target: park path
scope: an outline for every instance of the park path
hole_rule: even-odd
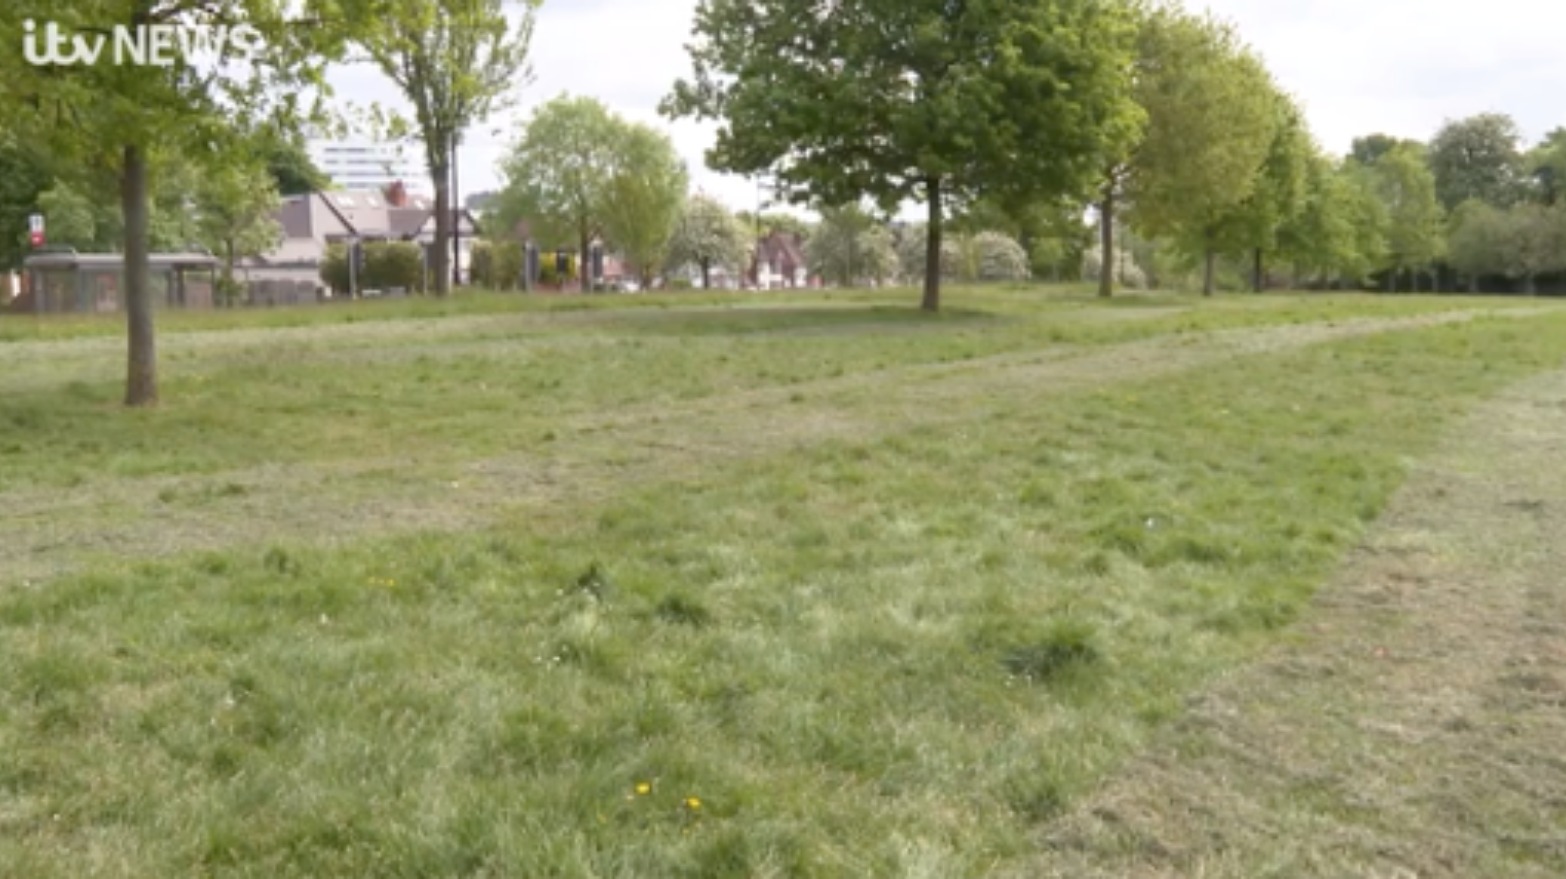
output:
[[[1566,876],[1566,371],[1530,379],[1482,405],[1436,454],[1418,464],[1382,519],[1282,645],[1258,662],[1235,670],[1192,699],[1185,714],[1151,747],[1045,831],[1040,859],[1024,875],[1071,877],[1378,877],[1408,879]]]
[[[961,422],[1058,394],[1173,373],[1348,338],[1469,321],[1482,316],[1513,318],[1538,313],[1538,309],[1458,310],[1416,317],[1343,320],[1169,335],[1106,346],[1044,348],[956,362],[907,365],[838,378],[563,418],[554,428],[558,441],[525,452],[478,460],[409,461],[390,459],[282,464],[187,476],[104,478],[73,488],[23,488],[0,492],[0,584],[46,579],[90,565],[263,543],[360,539],[378,535],[487,526],[509,515],[591,503],[637,484],[693,478],[717,463],[778,453],[833,440],[867,440],[916,428]]]

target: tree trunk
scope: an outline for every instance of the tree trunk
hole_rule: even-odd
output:
[[[1262,248],[1255,248],[1253,254],[1254,258],[1253,271],[1253,291],[1258,294],[1264,292],[1266,286],[1265,277],[1264,255]]]
[[[1209,245],[1205,252],[1203,295],[1209,297],[1213,295],[1215,287],[1215,273],[1216,251]]]
[[[150,287],[149,246],[150,209],[148,198],[146,156],[138,146],[124,146],[121,173],[121,205],[124,222],[125,247],[123,273],[124,302],[127,320],[128,338],[127,382],[124,403],[128,406],[151,406],[158,402],[154,316]]]
[[[1476,274],[1470,274],[1468,280],[1468,289],[1471,294],[1479,294],[1479,276]]]
[[[458,137],[454,132],[451,141],[451,203],[450,213],[452,217],[451,231],[452,239],[452,287],[456,288],[461,286],[461,237],[460,228],[456,215],[459,208],[460,192],[457,157]]]
[[[710,290],[710,259],[703,258],[699,262],[701,270],[702,286],[702,290]]]
[[[1524,282],[1524,294],[1532,296],[1537,294],[1536,278],[1532,272],[1525,275]]]
[[[579,230],[579,256],[578,265],[579,287],[582,293],[595,292],[592,282],[591,235],[589,228],[584,227]]]
[[[1113,223],[1115,207],[1113,180],[1105,185],[1100,206],[1100,225],[1101,263],[1098,296],[1102,298],[1110,298],[1113,293],[1115,280],[1114,263],[1114,246]]]
[[[943,230],[943,212],[940,179],[932,177],[925,180],[928,205],[928,219],[926,249],[926,268],[921,309],[930,312],[938,312],[940,304],[941,257]]]
[[[451,212],[450,168],[444,158],[430,171],[435,190],[435,238],[431,271],[435,296],[444,297],[450,292]]]

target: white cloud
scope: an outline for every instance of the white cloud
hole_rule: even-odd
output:
[[[1427,140],[1445,120],[1493,110],[1513,114],[1531,140],[1566,122],[1559,96],[1566,93],[1566,55],[1556,47],[1566,27],[1566,5],[1527,0],[1492,0],[1482,5],[1434,0],[1188,0],[1192,9],[1205,8],[1236,23],[1243,38],[1263,55],[1281,84],[1300,98],[1323,147],[1345,153],[1354,137],[1376,132]],[[535,81],[523,91],[518,112],[474,132],[461,157],[460,182],[464,193],[498,187],[501,181],[497,166],[518,125],[532,108],[564,92],[601,98],[614,112],[667,129],[691,169],[694,184],[741,209],[755,204],[753,183],[705,170],[703,153],[713,142],[715,127],[686,121],[671,123],[656,115],[656,104],[690,68],[684,47],[689,38],[697,0],[546,0],[539,14],[533,47]],[[332,79],[340,96],[360,101],[396,101],[395,91],[371,70],[339,70]]]

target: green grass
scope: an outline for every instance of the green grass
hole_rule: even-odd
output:
[[[675,308],[673,297],[534,298],[477,294],[445,303],[415,300],[345,304],[341,316],[364,318],[351,325],[316,322],[335,308],[167,315],[161,366],[165,404],[158,413],[105,418],[122,396],[123,344],[118,337],[82,338],[78,334],[121,330],[111,318],[19,321],[44,336],[76,336],[76,345],[46,340],[0,347],[7,407],[0,415],[0,485],[71,486],[100,477],[203,473],[268,463],[377,458],[465,458],[532,449],[566,417],[632,406],[671,405],[735,392],[837,379],[916,364],[955,363],[1003,354],[1103,345],[1225,328],[1423,314],[1465,307],[1495,307],[1498,301],[1426,298],[1278,297],[1232,298],[1121,297],[1107,307],[1088,297],[988,290],[952,293],[949,312],[931,317],[908,307],[906,291],[727,300],[732,306]],[[589,313],[561,312],[580,303]],[[434,318],[446,308],[462,316]]]
[[[939,413],[905,413],[892,391],[927,380],[908,370],[999,355],[1106,350],[1218,328],[1424,313],[1472,301],[1289,298],[1091,302],[983,292],[953,298],[957,313],[933,320],[856,303],[850,314],[607,311],[585,322],[432,320],[430,333],[300,338],[274,330],[232,346],[172,342],[164,410],[121,414],[88,338],[60,345],[55,367],[9,362],[2,485],[84,490],[149,473],[209,473],[199,504],[250,503],[227,469],[375,456],[583,456],[605,489],[500,513],[489,528],[336,542],[253,539],[156,562],[134,558],[0,592],[0,875],[511,876],[984,876],[1027,860],[1040,827],[1135,750],[1198,683],[1277,639],[1443,425],[1479,398],[1566,357],[1566,316],[1495,318],[1280,351],[1150,378],[1109,376],[1076,390],[997,383]],[[862,429],[805,442],[758,446],[618,483],[614,430],[593,444],[562,424],[632,408],[666,410],[666,435],[696,443],[712,435],[688,407],[773,389],[804,419],[854,409]],[[1130,322],[1114,314],[1177,304],[1186,309]],[[802,383],[840,378],[839,390]]]

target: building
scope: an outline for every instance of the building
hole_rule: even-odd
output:
[[[759,289],[780,289],[803,288],[809,286],[807,262],[804,253],[804,240],[800,234],[773,230],[759,242],[756,251],[752,254],[750,269],[747,273],[749,283]]]
[[[241,262],[245,281],[321,286],[320,269],[328,247],[335,244],[353,245],[376,241],[407,241],[420,243],[426,251],[426,265],[433,264],[430,252],[435,240],[433,198],[411,194],[397,181],[383,189],[319,192],[285,198],[274,216],[282,231],[281,241],[271,252]],[[477,240],[477,222],[466,210],[454,212],[459,236],[459,267],[464,280],[469,274],[473,241]]]
[[[422,195],[432,194],[428,175],[419,146],[412,143],[395,143],[360,137],[343,139],[309,139],[307,149],[314,164],[342,189],[379,191],[397,181],[404,181],[410,192]]]

